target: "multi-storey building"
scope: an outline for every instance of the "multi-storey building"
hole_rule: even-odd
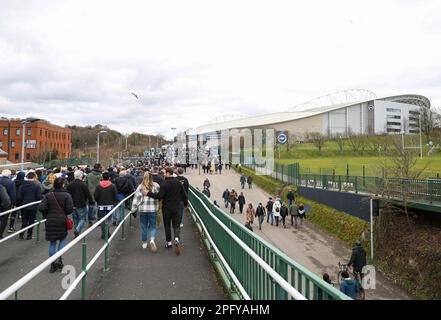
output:
[[[51,154],[55,149],[57,152],[57,158],[62,159],[71,158],[71,129],[69,129],[54,125],[45,120],[36,118],[18,119],[14,119],[0,118],[0,149],[8,153],[7,159],[14,163],[18,163],[22,161],[30,161],[45,152]],[[25,143],[24,154],[22,154],[22,147],[23,137]]]

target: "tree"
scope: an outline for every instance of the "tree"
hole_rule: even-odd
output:
[[[335,135],[334,140],[337,144],[341,153],[343,152],[344,147],[346,143],[346,140],[340,135]]]
[[[430,139],[430,135],[433,131],[436,128],[440,128],[441,126],[441,108],[432,108],[432,110],[422,107],[420,111],[421,117],[421,125],[422,133],[424,133],[425,134],[427,139]]]
[[[361,148],[362,144],[362,142],[359,135],[355,134],[351,129],[349,129],[348,136],[348,143],[352,151],[356,152]]]
[[[312,142],[320,152],[325,143],[325,136],[319,132],[312,132],[308,134],[308,140],[312,141]]]

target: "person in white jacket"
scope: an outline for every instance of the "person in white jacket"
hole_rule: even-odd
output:
[[[280,218],[280,213],[281,203],[280,199],[277,195],[273,198],[275,199],[274,202],[273,209],[272,211],[274,215],[276,226],[277,227],[278,227]]]

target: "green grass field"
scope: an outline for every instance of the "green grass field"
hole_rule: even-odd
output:
[[[363,164],[365,167],[365,176],[382,176],[382,171],[380,165],[386,161],[384,158],[372,156],[359,156],[355,157],[345,156],[335,156],[333,157],[329,157],[297,158],[293,157],[288,159],[276,159],[277,162],[287,164],[299,162],[302,173],[331,174],[334,168],[336,175],[346,175],[346,167],[349,163],[349,175],[358,176],[363,176]],[[417,159],[415,166],[415,169],[421,169],[427,166],[421,178],[436,177],[438,172],[441,176],[441,156],[437,155],[432,157],[425,157],[421,160]]]

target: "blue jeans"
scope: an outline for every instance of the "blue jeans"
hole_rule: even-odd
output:
[[[274,216],[273,212],[268,212],[267,219],[267,223],[269,223],[269,219],[271,219],[271,224],[275,223],[274,222]]]
[[[88,221],[92,221],[96,220],[97,205],[95,201],[93,206],[90,206],[89,204],[88,209]]]
[[[184,202],[181,201],[179,204],[179,214],[180,222],[182,225],[183,221],[184,208]]]
[[[125,204],[121,204],[112,214],[112,222],[115,222],[120,223],[122,220],[124,216],[125,212]],[[117,199],[121,202],[125,197],[123,194],[117,194]]]
[[[229,200],[228,199],[224,199],[225,208],[228,208],[229,202]]]
[[[55,255],[54,254],[58,251],[59,251],[65,247],[68,241],[67,239],[68,237],[66,236],[65,238],[61,240],[57,240],[50,241],[49,252],[49,256]],[[56,250],[56,247],[57,241],[59,241],[58,246],[58,250]]]
[[[81,232],[86,221],[86,215],[88,214],[88,210],[87,207],[82,207],[84,208],[74,208],[74,210],[72,214],[73,219],[75,228],[78,233],[82,233]]]
[[[141,238],[142,242],[147,242],[148,236],[148,228],[150,228],[150,238],[155,240],[156,236],[156,228],[157,220],[156,222],[157,213],[155,212],[142,212],[140,213],[141,233]]]

